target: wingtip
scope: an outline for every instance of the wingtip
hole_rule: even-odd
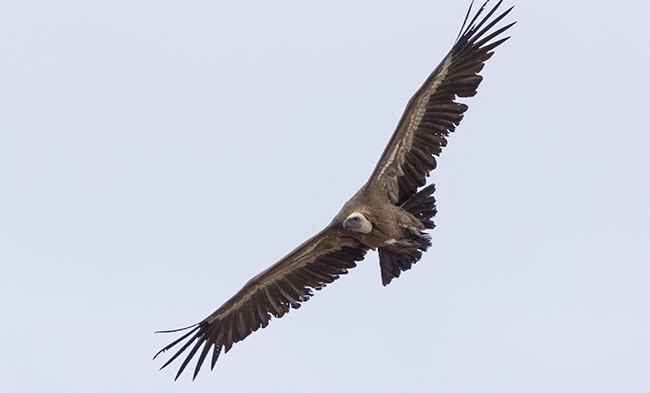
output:
[[[173,333],[190,329],[200,324],[201,323],[197,323],[181,328],[176,329],[159,331],[155,331],[154,334],[158,334]]]
[[[164,352],[165,352],[165,349],[163,349],[159,351],[153,356],[152,361],[154,361],[157,357],[159,355]]]

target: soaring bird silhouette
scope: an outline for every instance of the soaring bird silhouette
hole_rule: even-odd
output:
[[[501,0],[479,20],[487,5],[487,0],[470,20],[471,4],[456,41],[450,51],[409,101],[397,127],[367,183],[348,201],[325,229],[299,246],[285,257],[246,283],[242,289],[204,320],[189,327],[165,332],[189,331],[157,353],[155,357],[187,339],[183,345],[161,368],[166,367],[191,346],[176,375],[176,380],[199,351],[194,373],[196,377],[211,348],[211,365],[212,369],[223,349],[227,353],[234,343],[241,341],[258,329],[266,327],[273,316],[279,319],[292,308],[298,308],[313,295],[312,289],[319,290],[338,278],[361,261],[369,250],[378,250],[382,282],[385,286],[418,261],[431,244],[431,238],[424,230],[434,228],[433,218],[436,213],[433,184],[426,187],[426,178],[436,166],[436,158],[447,143],[446,137],[458,126],[469,106],[455,101],[456,97],[473,97],[482,79],[479,74],[494,49],[510,37],[499,38],[514,22],[493,31],[493,27],[511,11],[512,7],[494,17]]]

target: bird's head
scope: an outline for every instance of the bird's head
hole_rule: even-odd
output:
[[[361,213],[357,212],[353,212],[353,213],[349,215],[343,223],[344,229],[360,232],[365,234],[369,233],[372,229],[372,225],[370,221]]]

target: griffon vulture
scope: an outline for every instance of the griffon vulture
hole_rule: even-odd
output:
[[[397,127],[367,183],[348,201],[325,229],[299,246],[285,257],[246,283],[242,289],[204,320],[187,328],[169,331],[191,330],[158,352],[156,356],[189,339],[161,368],[165,367],[189,349],[176,375],[177,379],[195,355],[199,353],[194,372],[194,379],[212,348],[211,367],[213,368],[222,350],[227,353],[234,343],[241,341],[258,329],[266,327],[273,316],[279,319],[292,308],[298,308],[313,295],[312,289],[319,290],[338,278],[361,261],[369,250],[378,250],[382,282],[384,286],[418,261],[431,244],[431,238],[424,230],[434,228],[433,217],[436,213],[433,184],[425,187],[427,175],[436,167],[436,158],[447,143],[446,138],[459,124],[469,106],[455,101],[456,97],[473,97],[482,79],[479,74],[494,49],[508,39],[499,37],[516,22],[494,30],[494,26],[510,12],[512,7],[493,18],[500,5],[500,0],[482,19],[478,18],[485,10],[487,1],[470,20],[471,4],[453,48],[409,101]]]

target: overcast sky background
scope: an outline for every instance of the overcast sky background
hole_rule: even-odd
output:
[[[497,50],[482,72],[485,78],[464,119],[432,174],[439,212],[431,251],[411,270],[385,288],[381,286],[376,252],[300,308],[234,346],[211,373],[206,366],[194,383],[187,372],[174,384],[177,363],[161,372],[157,371],[167,357],[151,362],[152,355],[178,335],[153,335],[154,330],[177,328],[200,321],[233,295],[244,283],[325,226],[370,175],[407,102],[452,45],[470,1],[363,1],[291,2],[127,1],[95,2],[83,1],[4,1],[0,14],[0,389],[5,392],[49,391],[72,392],[306,392],[650,392],[650,171],[648,114],[650,55],[650,3],[642,1],[519,1],[508,20],[519,20],[510,33],[513,38]]]

